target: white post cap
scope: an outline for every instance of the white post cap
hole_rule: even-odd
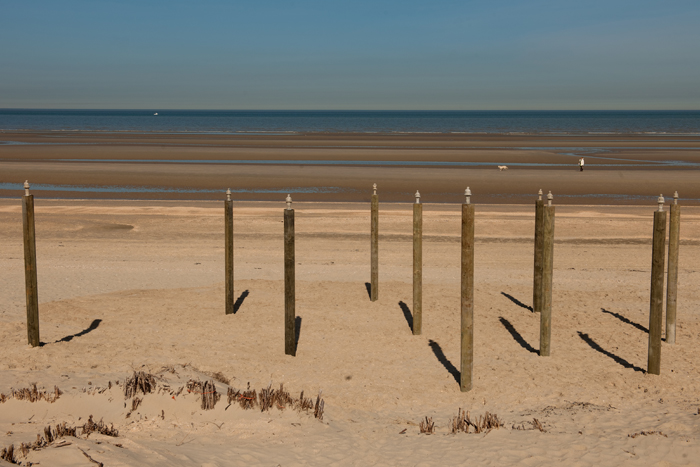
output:
[[[377,195],[377,185],[375,182],[373,185],[373,195]]]
[[[674,193],[674,205],[677,205],[678,197],[679,199],[678,193],[676,190]]]
[[[553,196],[551,192],[550,190],[547,196],[547,200],[548,206],[552,206]]]
[[[286,198],[287,210],[291,210],[292,199],[289,193]]]
[[[30,195],[29,190],[30,186],[27,179],[24,183],[25,196],[29,196]]]
[[[543,194],[542,189],[539,189],[538,194],[538,200],[542,200],[542,196]]]
[[[227,189],[226,193],[227,201],[231,201],[231,193],[230,189],[231,188]]]
[[[420,194],[418,190],[417,190],[415,194],[416,202],[416,204],[420,204]]]
[[[470,197],[472,193],[471,192],[469,187],[468,186],[465,190],[465,204],[470,204]]]
[[[658,210],[659,212],[663,212],[663,205],[665,201],[663,196],[661,193],[657,200],[658,206]]]

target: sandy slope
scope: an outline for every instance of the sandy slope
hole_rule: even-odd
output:
[[[700,210],[686,207],[683,212],[677,345],[663,345],[661,376],[646,375],[651,208],[572,206],[557,209],[552,357],[538,357],[539,317],[530,311],[533,208],[521,206],[477,206],[475,389],[461,394],[455,377],[459,363],[459,206],[425,206],[423,336],[413,336],[410,331],[411,283],[410,206],[383,205],[381,217],[380,301],[371,303],[367,295],[369,246],[367,205],[297,203],[297,315],[301,318],[297,357],[283,354],[282,203],[245,203],[236,205],[236,315],[223,315],[223,215],[220,203],[37,201],[38,257],[42,348],[26,346],[20,207],[16,201],[0,201],[0,277],[4,288],[0,301],[0,394],[35,382],[48,389],[56,385],[65,392],[56,403],[9,400],[0,404],[0,447],[33,441],[46,425],[64,422],[81,425],[90,414],[120,429],[120,438],[97,435],[29,453],[27,460],[45,465],[94,465],[84,453],[107,465],[443,465],[472,462],[494,465],[695,465],[700,458],[699,337]],[[323,421],[289,410],[244,410],[221,399],[213,411],[202,411],[196,394],[162,392],[144,396],[142,405],[132,413],[120,386],[134,370],[153,371],[172,390],[220,371],[236,389],[283,384],[295,397],[302,390],[314,397],[322,390],[326,406]],[[449,434],[448,423],[461,407],[473,414],[497,413],[506,426],[486,434]],[[420,435],[417,424],[427,415],[437,423],[436,435]],[[512,429],[520,425],[530,429],[533,417],[540,420],[547,432]],[[227,392],[226,384],[217,381],[218,392]]]

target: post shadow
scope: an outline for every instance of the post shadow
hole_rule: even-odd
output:
[[[300,338],[302,319],[302,317],[298,316],[296,316],[295,321],[295,356],[297,351]]]
[[[523,348],[528,351],[532,353],[538,354],[539,352],[530,345],[514,327],[508,320],[503,317],[498,317],[501,323],[511,335],[518,344]]]
[[[406,303],[402,301],[399,301],[398,304],[400,307],[403,313],[408,325],[411,330],[412,332],[413,330],[413,317],[410,309]]]
[[[646,333],[649,333],[648,328],[647,328],[642,325],[632,321],[622,315],[618,313],[609,311],[604,309],[605,308],[601,308],[602,313],[603,312],[611,315],[623,322],[627,324],[629,324]]]
[[[533,307],[527,305],[521,302],[517,299],[510,295],[504,292],[501,292],[502,296],[503,295],[510,300],[515,304],[532,312],[534,312],[534,311]]]
[[[249,290],[244,290],[238,298],[234,304],[233,310],[233,314],[236,314],[249,294]]]
[[[459,370],[447,359],[439,344],[431,339],[429,341],[429,345],[438,360],[453,377],[458,384],[461,384],[461,374]]]
[[[371,301],[372,296],[371,293],[371,283],[367,282],[365,282],[365,286],[366,286],[367,293]]]
[[[630,363],[626,360],[610,352],[605,350],[586,334],[577,331],[580,338],[585,342],[593,349],[607,356],[612,359],[619,364],[626,368],[645,373],[647,372],[645,370]]]
[[[101,319],[96,319],[92,321],[89,327],[77,333],[72,335],[66,336],[54,342],[54,343],[63,342],[70,342],[73,338],[82,336],[98,328],[98,327],[102,321]]]

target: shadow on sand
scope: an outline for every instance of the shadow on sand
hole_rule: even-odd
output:
[[[534,312],[533,307],[527,305],[521,302],[517,299],[510,295],[504,292],[501,292],[502,296],[503,295],[515,304],[520,307],[528,310],[532,312]]]
[[[413,317],[410,309],[406,303],[402,301],[399,301],[398,304],[401,309],[403,313],[407,323],[411,331],[413,331]]]
[[[459,370],[447,359],[439,344],[431,339],[429,341],[429,345],[438,360],[453,377],[458,384],[461,384],[461,374]]]
[[[626,368],[645,373],[645,370],[630,363],[624,359],[610,352],[605,350],[586,334],[577,331],[580,338],[585,342],[593,349],[607,356],[612,359],[619,364]]]
[[[503,317],[498,317],[501,323],[511,335],[518,344],[523,348],[528,351],[532,353],[539,354],[539,352],[529,344],[507,319]]]
[[[73,338],[82,336],[98,328],[98,327],[102,321],[101,319],[96,319],[92,321],[89,327],[77,333],[72,335],[66,336],[54,342],[54,343],[63,342],[70,342]]]

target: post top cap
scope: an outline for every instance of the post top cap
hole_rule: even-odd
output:
[[[420,194],[418,190],[417,190],[415,194],[416,199],[417,198],[420,198]]]
[[[539,189],[538,194],[540,195],[544,194],[543,193],[542,189]]]
[[[471,196],[471,191],[469,187],[468,186],[465,190],[465,196]]]
[[[553,200],[553,196],[551,191],[550,190],[547,196],[548,201],[549,200]]]
[[[231,193],[231,191],[229,187],[226,192],[227,195],[230,195]]]
[[[674,193],[674,199],[678,199],[679,195],[678,197],[678,193],[676,190]]]
[[[25,180],[24,184],[24,188],[27,189],[31,188],[30,187],[29,182],[28,184],[28,180]]]

